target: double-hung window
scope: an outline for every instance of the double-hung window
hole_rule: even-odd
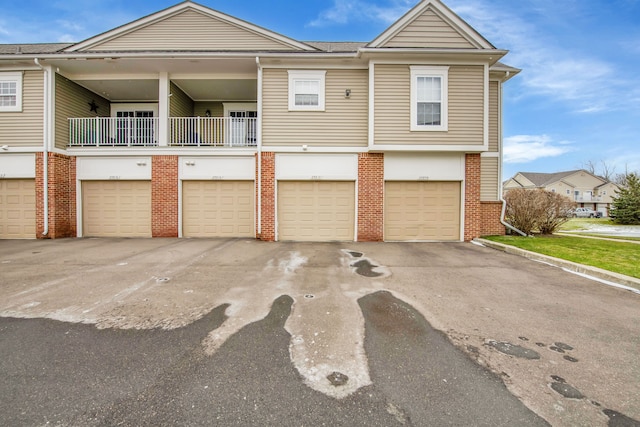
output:
[[[308,111],[325,111],[325,81],[326,71],[310,70],[288,70],[289,84],[289,110]]]
[[[22,111],[22,73],[16,73],[0,72],[0,112],[17,112]]]
[[[448,130],[448,67],[444,66],[411,66],[411,131],[444,131]]]

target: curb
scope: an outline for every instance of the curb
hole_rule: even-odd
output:
[[[520,256],[536,261],[544,262],[549,264],[569,271],[607,281],[631,291],[640,294],[640,279],[605,270],[595,267],[585,265],[529,251],[512,246],[476,237],[473,241],[493,249]]]

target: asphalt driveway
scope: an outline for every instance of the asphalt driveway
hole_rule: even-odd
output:
[[[540,425],[621,425],[640,419],[640,360],[640,296],[576,276],[553,267],[471,244],[399,243],[267,243],[249,240],[169,239],[70,239],[51,241],[0,241],[0,373],[8,380],[0,382],[0,424],[133,425],[189,424],[194,425]]]

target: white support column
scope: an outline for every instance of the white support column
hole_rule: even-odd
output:
[[[170,94],[170,80],[167,72],[161,72],[159,75],[159,103],[158,108],[158,142],[159,146],[168,146],[169,128],[169,121],[170,103],[171,99]]]

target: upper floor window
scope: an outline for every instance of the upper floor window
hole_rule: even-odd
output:
[[[0,73],[0,112],[17,112],[22,111],[22,73]]]
[[[411,66],[411,131],[448,131],[448,67],[444,66]]]
[[[325,111],[325,81],[326,71],[308,70],[299,70],[295,71],[291,70],[288,72],[289,78],[289,110],[312,111]]]

